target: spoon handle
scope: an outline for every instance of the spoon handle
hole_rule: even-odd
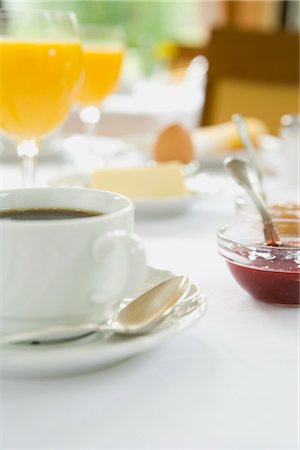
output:
[[[40,329],[36,329],[32,331],[11,333],[6,334],[0,337],[0,346],[10,344],[22,343],[23,344],[45,342],[53,343],[53,336],[55,336],[55,341],[64,342],[85,337],[95,332],[102,332],[109,331],[110,327],[106,323],[102,324],[90,322],[90,323],[69,324],[49,326]]]
[[[278,244],[280,240],[279,235],[275,227],[271,217],[267,210],[267,206],[264,201],[263,197],[256,193],[250,188],[245,183],[244,187],[248,194],[251,198],[257,207],[261,215],[263,221],[264,227],[264,235],[267,245],[273,245]]]
[[[280,244],[280,239],[279,234],[276,229],[271,216],[268,211],[267,206],[262,196],[256,193],[252,185],[251,181],[249,177],[249,166],[244,160],[236,158],[229,157],[224,160],[223,164],[227,169],[233,177],[238,184],[243,187],[250,197],[257,208],[261,216],[264,226],[264,234],[267,245],[276,246]]]
[[[246,122],[243,116],[239,114],[233,114],[232,119],[236,125],[241,139],[245,147],[249,157],[250,161],[252,164],[259,182],[260,190],[263,191],[263,178],[261,170],[258,162],[257,155],[256,151],[252,142]]]

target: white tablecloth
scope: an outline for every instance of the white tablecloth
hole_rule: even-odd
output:
[[[184,449],[297,449],[297,427],[298,387],[299,313],[297,309],[272,306],[254,300],[235,283],[221,257],[217,254],[216,233],[218,227],[234,219],[233,199],[236,189],[232,185],[220,195],[201,202],[187,213],[174,217],[137,221],[135,230],[144,238],[150,265],[189,275],[205,292],[208,298],[208,309],[206,314],[197,324],[151,351],[104,370],[73,377],[23,380],[1,379],[1,393],[0,444],[2,449]],[[2,166],[2,187],[15,185],[16,169],[12,166]]]

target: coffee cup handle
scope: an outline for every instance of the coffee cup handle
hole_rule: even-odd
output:
[[[93,243],[93,258],[95,263],[99,265],[99,275],[101,278],[101,284],[97,290],[92,295],[92,301],[97,303],[108,302],[122,298],[127,295],[132,291],[139,289],[146,277],[147,271],[146,258],[144,246],[141,239],[137,234],[119,230],[110,232],[96,239]]]

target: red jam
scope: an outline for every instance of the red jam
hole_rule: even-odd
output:
[[[293,259],[283,259],[280,254],[276,252],[275,259],[267,260],[258,256],[254,261],[249,261],[249,266],[243,266],[231,261],[226,261],[233,275],[239,284],[249,293],[255,298],[264,302],[273,303],[284,305],[290,305],[299,306],[300,302],[300,269],[299,264]]]

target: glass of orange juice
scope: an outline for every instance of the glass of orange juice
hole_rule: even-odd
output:
[[[46,11],[40,10],[30,11],[16,10],[8,11],[0,10],[0,127],[14,139],[17,145],[17,153],[22,158],[23,176],[23,184],[27,186],[34,186],[35,167],[39,151],[38,146],[39,139],[61,124],[66,117],[74,100],[82,73],[82,53],[76,17],[72,12]]]
[[[96,126],[100,119],[100,109],[102,101],[116,90],[120,77],[124,57],[125,41],[123,29],[119,26],[107,26],[100,24],[80,24],[80,33],[83,51],[83,80],[81,84],[76,98],[79,109],[79,117],[83,124],[90,154],[93,155],[93,137]],[[103,157],[101,161],[103,164]]]

